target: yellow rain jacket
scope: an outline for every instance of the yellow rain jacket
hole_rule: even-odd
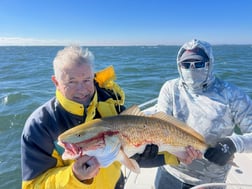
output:
[[[88,184],[83,183],[74,176],[72,170],[73,161],[64,161],[61,157],[63,150],[57,143],[57,139],[60,134],[69,129],[90,120],[97,118],[115,115],[125,110],[124,103],[125,98],[123,90],[114,82],[115,78],[113,67],[110,67],[95,74],[95,81],[96,91],[92,101],[87,109],[85,110],[83,105],[67,99],[58,91],[56,91],[56,96],[41,106],[32,113],[27,120],[21,137],[21,154],[22,176],[22,188],[27,189],[34,188],[57,189],[61,188],[74,189],[80,188],[85,189],[108,189],[121,188],[120,185],[123,185],[123,176],[121,172],[121,165],[119,162],[115,162],[106,168],[101,168],[97,176],[93,178],[92,182]],[[178,162],[176,157],[167,154],[164,159],[167,164],[177,164]]]
[[[101,168],[98,174],[89,185],[81,182],[73,175],[72,168],[73,161],[66,161],[62,160],[61,155],[63,153],[63,149],[57,145],[57,137],[66,130],[85,122],[96,118],[115,115],[119,113],[126,108],[123,106],[125,98],[123,90],[114,82],[115,76],[113,67],[109,67],[106,69],[95,74],[95,81],[96,91],[93,99],[86,111],[83,105],[67,99],[58,91],[56,91],[56,97],[50,100],[33,112],[27,120],[21,138],[21,153],[22,175],[22,189],[35,188],[46,188],[50,189],[59,188],[77,189],[75,188],[102,189],[111,189],[116,188],[116,185],[121,175],[120,163],[116,162],[106,168]]]

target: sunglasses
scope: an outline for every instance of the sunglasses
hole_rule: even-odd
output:
[[[193,68],[205,68],[206,65],[208,65],[208,62],[200,61],[187,61],[189,62],[183,61],[185,62],[180,62],[181,68],[185,69],[189,69],[191,66],[192,64],[193,66]]]

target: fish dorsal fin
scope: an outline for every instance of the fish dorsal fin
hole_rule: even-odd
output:
[[[122,112],[120,115],[133,115],[142,116],[146,116],[140,109],[137,105],[132,105],[132,106]]]
[[[158,112],[154,114],[152,114],[152,117],[158,118],[162,120],[166,121],[172,124],[178,128],[191,135],[195,137],[201,141],[205,143],[205,140],[203,136],[190,127],[185,123],[179,120],[174,117],[163,112]]]

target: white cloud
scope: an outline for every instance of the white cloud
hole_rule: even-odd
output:
[[[108,42],[87,41],[85,42],[70,40],[45,40],[29,38],[13,37],[1,37],[0,35],[0,46],[58,46],[64,46],[72,44],[76,44],[88,46],[105,45],[130,45],[130,43]]]
[[[21,45],[23,46],[42,45],[64,45],[69,43],[65,41],[48,40],[45,40],[29,38],[13,37],[0,37],[0,46],[13,46],[17,45],[17,46]]]
[[[174,43],[167,42],[167,43],[163,41],[162,42],[156,41],[151,41],[147,43],[147,42],[139,40],[140,41],[136,42],[128,40],[119,41],[119,40],[111,40],[106,41],[102,40],[86,40],[83,42],[84,40],[70,40],[66,39],[62,40],[54,40],[36,39],[32,38],[14,37],[1,37],[0,35],[0,46],[66,46],[72,44],[77,44],[85,46],[111,46],[109,45],[115,46],[119,46],[138,45],[153,45],[172,44]]]

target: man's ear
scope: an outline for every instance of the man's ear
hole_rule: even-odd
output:
[[[55,85],[57,87],[59,84],[55,76],[56,75],[52,75],[51,79],[52,81]]]

